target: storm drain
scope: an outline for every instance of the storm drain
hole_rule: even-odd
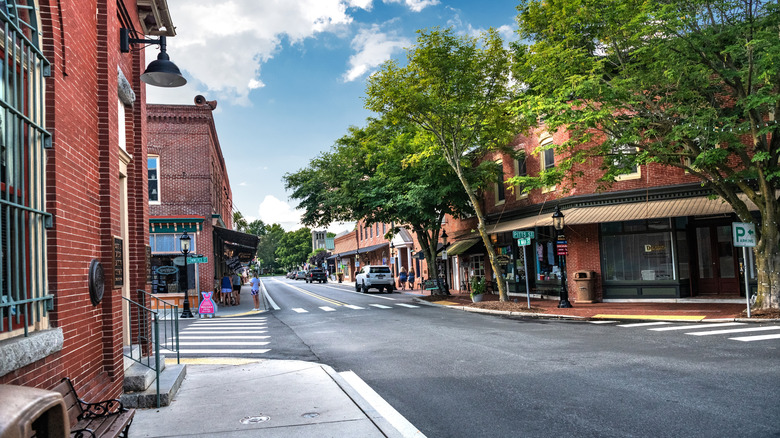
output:
[[[316,412],[310,412],[300,415],[304,418],[315,418],[319,416],[320,414]]]
[[[266,416],[248,416],[248,417],[241,418],[240,423],[245,424],[255,424],[265,422],[270,420],[270,417]]]

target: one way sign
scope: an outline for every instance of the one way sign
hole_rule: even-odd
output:
[[[755,247],[757,243],[754,223],[732,223],[733,239],[733,245],[736,247]]]

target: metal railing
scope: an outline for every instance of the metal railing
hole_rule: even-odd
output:
[[[180,363],[178,319],[178,306],[160,299],[143,290],[137,290],[138,301],[134,301],[124,297],[130,308],[129,314],[131,319],[131,348],[125,350],[124,356],[155,371],[156,380],[157,407],[160,407],[160,374],[161,370],[160,355],[161,349],[176,353],[177,363]],[[138,356],[133,346],[138,346]]]

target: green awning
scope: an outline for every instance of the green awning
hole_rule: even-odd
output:
[[[480,241],[480,238],[473,238],[471,239],[466,239],[458,241],[449,246],[447,250],[447,256],[454,255],[459,255],[463,253],[476,244]]]
[[[177,234],[185,232],[194,233],[202,230],[205,218],[196,216],[152,216],[149,220],[149,230],[151,234],[164,233],[168,234],[172,233]]]

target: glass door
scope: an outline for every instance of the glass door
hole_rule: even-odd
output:
[[[696,231],[698,260],[698,277],[697,282],[699,295],[739,295],[739,284],[737,260],[731,238],[731,227],[728,225],[718,226],[697,227]]]

